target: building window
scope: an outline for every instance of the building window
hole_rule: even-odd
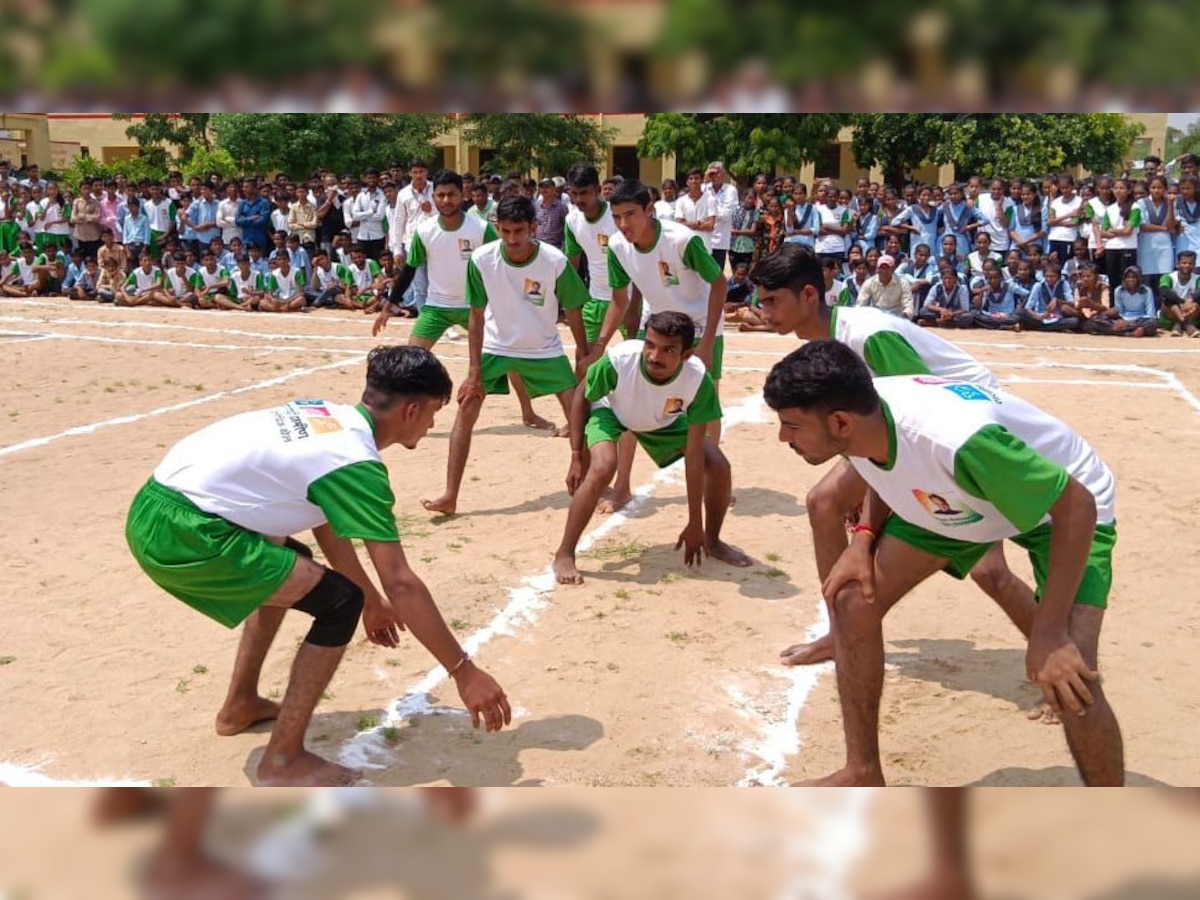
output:
[[[619,175],[627,179],[639,179],[640,163],[636,146],[613,146],[612,151],[612,174]]]
[[[81,146],[80,150],[80,154],[82,158],[90,158],[90,148],[87,146]]]
[[[1133,160],[1144,160],[1146,156],[1150,154],[1151,140],[1149,137],[1142,137],[1134,139],[1132,150]]]
[[[829,179],[839,181],[841,174],[841,145],[837,142],[831,142],[822,149],[815,160],[814,175],[815,179]]]
[[[502,173],[493,173],[490,169],[490,165],[492,161],[496,156],[496,151],[492,148],[484,148],[480,147],[478,151],[479,159],[479,168],[481,173],[487,172],[489,174],[504,174]]]

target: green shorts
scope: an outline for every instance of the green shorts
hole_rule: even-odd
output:
[[[648,432],[634,432],[637,441],[659,468],[666,468],[685,456],[689,427],[685,418],[681,417],[665,429]],[[600,443],[617,441],[627,430],[609,407],[599,407],[591,411],[585,429],[585,438],[589,449]]]
[[[10,221],[0,223],[0,249],[7,250],[11,255],[16,255],[19,245],[19,237],[21,230],[18,223]]]
[[[426,304],[421,310],[412,330],[410,337],[436,343],[451,326],[457,326],[465,329],[469,328],[470,308],[445,308],[437,307]]]
[[[936,534],[893,516],[885,522],[883,532],[915,548],[947,560],[944,572],[963,580],[988,551],[992,545],[961,541]],[[1112,582],[1112,554],[1117,537],[1115,524],[1097,524],[1082,580],[1074,603],[1105,609]],[[1048,522],[1010,540],[1026,549],[1034,570],[1036,598],[1040,599],[1048,575],[1051,526]]]
[[[585,331],[589,345],[594,344],[600,335],[604,320],[610,307],[610,302],[589,298],[582,308],[582,315],[585,327]]]
[[[183,495],[151,480],[137,493],[126,519],[126,540],[143,571],[162,589],[225,626],[234,628],[275,594],[293,570],[297,554],[219,516],[204,512]]]
[[[714,381],[718,381],[722,377],[724,348],[724,335],[718,335],[715,339],[714,344],[712,364],[709,374]],[[644,339],[646,330],[642,329],[637,332],[637,339]],[[693,347],[699,347],[700,341],[698,338]]]
[[[577,383],[571,364],[565,355],[541,359],[529,359],[497,355],[484,352],[481,361],[481,376],[485,394],[509,394],[508,374],[512,373],[520,376],[531,398],[554,394],[573,388]]]

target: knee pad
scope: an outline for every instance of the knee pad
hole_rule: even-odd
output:
[[[364,596],[362,590],[346,577],[335,571],[326,569],[321,579],[314,588],[292,607],[313,617],[314,621],[304,641],[317,646],[334,648],[346,646],[354,636],[364,604]]]
[[[314,556],[312,549],[307,545],[289,536],[285,539],[284,546],[289,549],[306,558],[312,560]]]

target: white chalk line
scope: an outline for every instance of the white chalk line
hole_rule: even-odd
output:
[[[194,399],[140,413],[116,417],[94,423],[73,427],[53,435],[30,439],[19,443],[0,448],[0,458],[27,450],[47,445],[63,438],[92,433],[103,428],[129,424],[148,418],[160,416],[234,396],[277,386],[294,379],[331,369],[359,363],[365,358],[364,354],[357,355],[319,366],[297,369],[275,378],[230,390],[218,392]]]
[[[322,353],[332,353],[343,354],[360,352],[348,347],[328,348],[324,347],[294,346],[281,347],[265,345],[245,345],[110,337],[59,332],[46,332],[34,337],[30,337],[22,340],[46,340],[51,339],[74,340],[119,345],[157,346],[177,348],[268,353],[286,352],[311,354]],[[0,330],[0,336],[14,333]],[[18,341],[6,341],[0,337],[0,343],[12,343]]]
[[[49,325],[54,327],[72,325],[105,328],[135,328],[164,331],[183,331],[284,341],[305,340],[355,341],[372,340],[368,330],[364,335],[348,335],[296,333],[274,333],[225,328],[212,328],[170,323],[146,322],[125,319],[116,321],[93,320],[89,319],[32,317],[9,315],[0,315],[0,322],[6,322]],[[247,314],[240,312],[231,312],[212,310],[203,312],[239,318]],[[369,325],[371,320],[364,316],[363,325]],[[191,309],[179,312],[199,312]]]
[[[12,787],[89,787],[112,786],[151,786],[149,781],[120,778],[105,778],[78,780],[52,778],[42,773],[42,769],[52,761],[45,761],[40,763],[30,764],[19,764],[0,762],[0,785]]]

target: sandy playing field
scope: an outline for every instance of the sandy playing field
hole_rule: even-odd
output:
[[[661,473],[641,454],[633,477],[644,497],[630,514],[594,520],[582,587],[555,587],[546,573],[566,515],[567,442],[521,427],[515,399],[490,398],[480,419],[457,518],[432,520],[418,502],[441,492],[452,408],[417,450],[386,450],[407,553],[457,634],[504,686],[518,711],[512,727],[499,735],[475,734],[430,656],[410,638],[392,652],[356,639],[314,719],[309,738],[315,750],[367,765],[372,784],[707,786],[798,781],[838,767],[843,745],[831,668],[783,669],[778,650],[824,628],[803,497],[821,474],[777,442],[777,429],[758,397],[765,371],[796,342],[776,336],[730,334],[722,392],[737,502],[725,536],[757,560],[747,571],[709,562],[689,572],[673,547],[685,518],[682,469]],[[237,637],[160,592],[139,570],[124,545],[123,517],[134,494],[173,442],[217,418],[299,397],[358,400],[371,321],[331,311],[292,316],[135,309],[33,300],[0,302],[0,354],[9,399],[0,420],[0,496],[3,501],[0,655],[0,781],[124,779],[181,784],[246,785],[266,742],[265,730],[218,739],[211,724],[226,687]],[[1200,509],[1191,468],[1200,446],[1200,342],[972,333],[954,334],[1017,391],[1070,422],[1093,443],[1118,476],[1120,540],[1101,658],[1110,697],[1123,727],[1131,784],[1196,784],[1200,685],[1194,661],[1200,622],[1191,593],[1192,531]],[[905,599],[885,625],[889,656],[882,729],[885,770],[892,784],[1042,785],[1078,783],[1060,731],[1024,717],[1040,693],[1025,682],[1020,636],[973,586],[939,576]],[[263,692],[282,691],[294,649],[310,620],[287,620],[265,670]],[[438,346],[456,381],[466,373],[466,341]],[[387,340],[406,339],[408,326],[393,320]],[[559,420],[554,398],[543,398],[538,411]],[[1009,550],[1017,572],[1030,572],[1024,556]]]

